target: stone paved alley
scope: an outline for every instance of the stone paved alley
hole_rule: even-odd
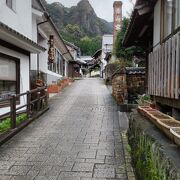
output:
[[[77,81],[67,88],[62,92],[50,100],[50,110],[23,130],[9,141],[0,147],[0,179],[15,179],[19,180],[38,179],[60,179],[64,180],[69,179],[75,180],[106,179],[119,179],[123,180],[127,179],[126,175],[124,157],[118,119],[117,107],[110,93],[104,84],[103,80],[97,79],[86,79]]]

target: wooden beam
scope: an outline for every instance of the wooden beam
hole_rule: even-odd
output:
[[[176,59],[175,52],[176,54],[175,50],[176,52],[175,40],[175,36],[173,36],[172,39],[172,49],[171,47],[172,51],[172,63],[170,69],[171,67],[171,98],[175,98],[175,79],[176,71],[175,73],[176,68],[175,67]]]
[[[175,98],[178,99],[179,99],[179,95],[180,81],[180,66],[179,68],[180,64],[180,33],[179,33],[177,34],[176,35],[176,71],[175,86]]]

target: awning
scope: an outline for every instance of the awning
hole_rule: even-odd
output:
[[[154,6],[157,1],[158,0],[137,0],[134,10],[131,17],[129,25],[124,38],[123,43],[124,46],[127,47],[135,45],[138,46],[148,46],[148,40],[152,41],[153,33],[153,14]]]
[[[92,57],[96,59],[100,56],[101,56],[102,50],[103,49],[99,49],[99,51],[98,49]]]
[[[39,45],[35,42],[25,36],[14,30],[8,26],[1,22],[0,23],[0,39],[9,43],[18,47],[27,51],[31,53],[39,53],[46,50],[45,48]]]

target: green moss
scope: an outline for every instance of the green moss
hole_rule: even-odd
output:
[[[7,118],[1,122],[0,125],[0,133],[4,132],[10,129],[11,127],[11,118]],[[18,125],[22,122],[27,119],[27,114],[25,113],[22,114],[17,116],[16,120],[16,124]]]
[[[128,143],[126,147],[128,153],[131,154],[131,150],[132,152],[131,147]]]

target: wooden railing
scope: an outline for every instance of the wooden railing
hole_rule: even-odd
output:
[[[39,87],[39,88],[32,90],[26,92],[21,94],[15,95],[10,96],[8,99],[5,99],[1,100],[1,103],[3,103],[3,101],[9,102],[10,110],[9,112],[5,113],[0,116],[0,122],[2,122],[5,118],[6,117],[10,117],[11,121],[11,127],[12,129],[16,128],[16,118],[18,113],[23,112],[27,114],[27,119],[31,118],[32,117],[38,112],[44,109],[48,106],[48,98],[47,87]],[[17,105],[17,101],[21,101],[21,97],[25,97],[27,102],[22,105]]]
[[[170,38],[164,43],[158,47],[157,46],[153,52],[149,54],[148,65],[148,94],[157,96],[170,98],[173,99],[179,99],[180,81],[180,32],[179,32]]]

